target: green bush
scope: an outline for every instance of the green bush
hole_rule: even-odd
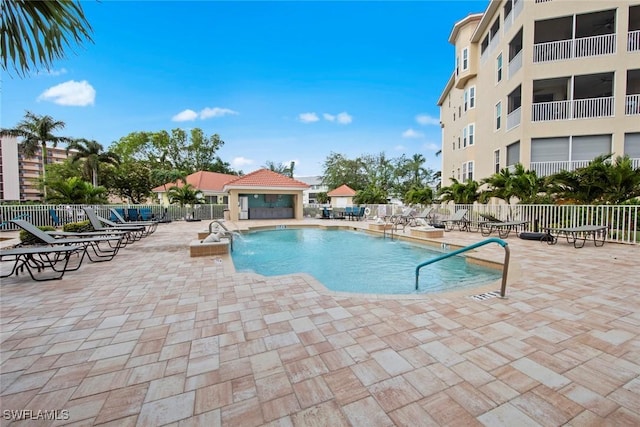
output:
[[[63,231],[68,232],[85,232],[92,231],[94,230],[90,223],[90,221],[86,220],[88,221],[83,221],[71,223],[68,223],[63,226]]]
[[[24,230],[20,230],[19,237],[23,245],[28,245],[42,243],[41,241],[30,233]],[[56,227],[50,226],[38,226],[37,228],[43,231],[54,231]]]

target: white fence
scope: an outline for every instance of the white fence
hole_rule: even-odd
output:
[[[488,204],[458,205],[451,203],[430,206],[443,218],[461,208],[469,209],[467,217],[475,225],[484,219],[478,214],[486,213],[502,220],[527,220],[531,231],[541,230],[547,227],[570,227],[588,224],[608,226],[608,241],[621,243],[640,244],[640,205],[524,205]],[[80,205],[65,206],[55,205],[21,205],[0,205],[0,230],[17,230],[7,222],[13,218],[28,215],[28,220],[38,226],[55,225],[48,209],[54,209],[63,224],[84,219],[84,214]],[[210,220],[223,218],[226,205],[199,205],[195,208],[189,207],[150,205],[100,205],[95,207],[101,216],[109,218],[109,208],[150,208],[157,219],[164,217],[171,220],[178,220],[193,216],[195,219]],[[399,214],[405,207],[386,203],[385,205],[367,205],[369,219]],[[309,205],[304,208],[305,217],[320,217],[323,205]],[[416,215],[428,206],[418,206],[413,209]]]

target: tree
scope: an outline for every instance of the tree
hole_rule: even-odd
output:
[[[488,185],[488,189],[482,193],[481,198],[486,199],[490,197],[495,197],[503,200],[509,205],[513,198],[517,198],[519,203],[537,203],[541,198],[540,194],[543,190],[544,184],[544,180],[538,177],[535,171],[527,171],[521,163],[515,165],[513,173],[509,168],[504,168],[491,176],[482,180],[482,184]]]
[[[64,51],[74,43],[79,44],[85,40],[92,42],[91,36],[92,28],[86,19],[80,2],[65,1],[61,0],[31,1],[3,0],[0,4],[0,17],[1,21],[0,36],[0,49],[2,61],[2,68],[7,72],[10,68],[22,76],[31,71],[37,71],[41,66],[48,70],[53,65],[53,61],[64,57]]]
[[[353,199],[355,204],[386,204],[388,195],[382,188],[373,186],[371,186],[365,189],[357,191]]]
[[[135,204],[143,203],[148,198],[152,195],[151,189],[155,187],[154,183],[152,182],[150,169],[147,163],[139,161],[122,162],[113,172],[108,174],[105,178],[105,186],[114,194],[124,199],[129,199],[130,203]]]
[[[46,183],[47,149],[47,143],[51,143],[55,148],[59,142],[70,142],[72,138],[57,136],[53,133],[65,127],[65,123],[61,121],[56,121],[50,116],[46,115],[42,116],[26,111],[24,119],[18,123],[16,127],[12,129],[0,129],[0,135],[7,136],[21,137],[22,139],[20,146],[22,153],[27,157],[34,157],[40,148],[42,159],[42,178]],[[45,184],[44,191],[45,200],[47,193],[47,189]]]
[[[106,189],[100,186],[96,187],[78,177],[72,177],[65,180],[50,182],[48,184],[51,190],[46,200],[47,203],[62,204],[87,204],[106,203]]]
[[[421,188],[415,188],[411,189],[405,194],[403,199],[404,203],[409,204],[417,204],[424,205],[432,203],[433,197],[433,190],[428,187],[423,187]]]
[[[356,191],[366,188],[369,180],[365,170],[363,162],[360,158],[353,160],[348,159],[344,155],[333,152],[325,159],[324,166],[322,183],[330,188],[337,188],[342,185],[345,184]]]
[[[79,139],[69,142],[67,148],[67,154],[71,149],[78,150],[70,156],[72,162],[84,161],[83,163],[86,175],[90,178],[93,186],[98,186],[98,178],[99,166],[101,163],[115,165],[119,165],[119,158],[116,154],[109,151],[105,152],[103,150],[103,146],[94,140]]]
[[[170,188],[168,192],[169,203],[173,204],[176,203],[183,207],[186,205],[190,205],[199,204],[203,203],[202,192],[196,189],[191,183],[185,183],[181,186],[175,186]]]
[[[450,178],[452,182],[451,186],[443,187],[440,189],[441,201],[453,201],[454,203],[465,204],[471,204],[479,199],[479,190],[480,184],[473,180],[468,180],[464,183],[460,182],[454,178]]]

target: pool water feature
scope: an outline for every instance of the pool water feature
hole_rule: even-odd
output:
[[[419,278],[419,290],[415,291],[415,269],[418,264],[442,254],[443,251],[410,242],[386,239],[368,234],[364,232],[308,228],[294,229],[284,229],[260,231],[243,234],[244,238],[235,240],[232,257],[237,272],[253,272],[267,276],[307,273],[313,276],[330,290],[343,292],[381,294],[402,294],[442,292],[467,289],[486,284],[500,279],[502,271],[467,262],[464,257],[455,256],[433,264],[421,270]]]

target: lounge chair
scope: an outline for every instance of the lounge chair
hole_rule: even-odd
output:
[[[125,220],[116,209],[110,208],[111,216],[116,218],[114,220],[110,220],[118,225],[121,224],[128,225],[132,225],[148,227],[148,234],[152,233],[156,230],[158,222],[154,221],[125,221]]]
[[[415,218],[417,222],[421,223],[424,225],[431,225],[432,219],[432,214],[433,208],[426,208],[419,214],[414,217]]]
[[[128,221],[131,222],[137,222],[139,219],[139,213],[138,209],[134,208],[130,208],[127,210],[128,214]]]
[[[500,238],[507,238],[512,230],[519,236],[524,230],[529,221],[520,220],[518,221],[503,221],[490,214],[480,213],[479,215],[487,221],[478,222],[478,226],[483,236],[490,236],[494,231],[497,232]]]
[[[41,230],[31,223],[24,220],[12,220],[13,223],[33,236],[44,245],[82,245],[87,249],[86,253],[91,261],[98,262],[109,261],[117,254],[122,245],[125,235],[124,234],[107,236],[102,235],[92,236],[55,236]],[[92,251],[87,251],[90,247]]]
[[[450,217],[438,220],[439,223],[443,225],[446,231],[452,231],[457,226],[460,231],[468,231],[469,227],[469,220],[465,218],[469,210],[465,209],[459,209],[452,215]]]
[[[53,209],[49,209],[49,215],[51,218],[54,226],[57,227],[63,225],[62,222],[57,214],[56,210],[52,208]]]
[[[403,231],[407,225],[412,226],[418,225],[413,215],[413,208],[404,208],[400,214],[391,215],[390,217],[385,217],[385,222],[391,223],[395,229],[402,227]]]
[[[118,224],[100,216],[90,207],[83,208],[94,230],[99,231],[112,231],[114,230],[127,231],[129,241],[135,241],[147,236],[149,233],[148,229],[143,225],[127,224]]]
[[[140,208],[139,211],[140,220],[143,221],[154,221],[155,217],[151,209],[152,208]]]
[[[0,277],[5,278],[14,274],[17,275],[26,269],[33,280],[37,281],[41,281],[61,279],[66,271],[73,271],[79,268],[86,252],[86,246],[79,244],[77,245],[64,245],[21,247],[0,250],[0,265],[6,265],[11,263],[11,270],[8,274],[1,273]],[[69,261],[72,255],[82,253],[78,264],[72,268],[69,268]],[[50,268],[54,273],[51,275],[34,275],[34,270],[40,272]]]
[[[568,243],[573,243],[575,248],[583,248],[586,242],[592,237],[595,247],[599,247],[603,246],[606,240],[608,232],[608,226],[600,225],[582,225],[584,226],[571,227],[549,228],[544,228],[550,238],[546,240],[548,244],[556,244],[559,237],[563,235],[565,236]]]

